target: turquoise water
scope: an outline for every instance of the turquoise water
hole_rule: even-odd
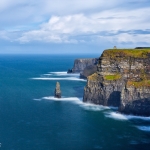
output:
[[[80,80],[78,74],[72,75],[67,75],[66,70],[72,67],[75,58],[97,57],[97,55],[72,56],[70,55],[66,56],[62,55],[45,55],[40,56],[30,55],[22,56],[24,55],[1,55],[0,58],[0,142],[1,149],[12,150],[88,150],[98,149],[109,150],[113,149],[118,150],[127,150],[134,149],[150,150],[150,117],[141,117],[127,116],[116,113],[116,108],[105,107],[82,103],[83,89],[86,83],[86,80]],[[59,100],[53,98],[56,81],[60,82],[63,98]]]

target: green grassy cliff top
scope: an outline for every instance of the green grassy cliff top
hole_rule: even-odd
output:
[[[138,82],[130,81],[130,79],[127,83],[127,87],[133,86],[137,88],[144,87],[150,87],[150,80],[143,80]]]
[[[108,49],[103,52],[103,56],[114,58],[115,57],[127,57],[142,58],[147,58],[148,56],[149,53],[150,55],[150,49]]]
[[[121,78],[121,74],[117,74],[113,75],[105,75],[104,78],[106,80],[111,80],[109,81],[113,80],[117,80]]]
[[[121,74],[115,74],[113,75],[105,75],[104,78],[106,80],[112,81],[115,80],[119,80],[121,78]],[[94,81],[98,81],[100,78],[100,76],[96,73],[93,74],[89,76],[88,75],[88,80]]]

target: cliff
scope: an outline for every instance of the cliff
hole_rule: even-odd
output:
[[[98,61],[98,59],[96,58],[88,58],[86,59],[77,59],[74,61],[74,65],[72,69],[67,71],[69,72],[67,73],[80,73],[87,67],[92,65],[96,65]]]
[[[97,65],[95,64],[96,65],[91,65],[86,67],[80,74],[80,78],[84,79],[88,79],[86,78],[91,75],[97,71]]]
[[[103,52],[101,56],[97,65],[97,72],[88,77],[87,84],[84,90],[84,94],[83,101],[101,105],[110,106],[115,106],[119,107],[118,111],[128,114],[150,116],[150,49],[108,49]]]

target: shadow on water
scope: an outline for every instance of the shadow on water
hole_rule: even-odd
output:
[[[83,97],[84,91],[84,86],[75,86],[73,87],[74,91],[76,97]]]

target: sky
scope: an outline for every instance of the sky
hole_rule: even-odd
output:
[[[101,53],[104,49],[113,48],[115,45],[118,48],[133,48],[139,46],[150,46],[150,4],[149,0],[79,0],[12,0],[0,0],[0,54],[55,54],[94,53]]]

